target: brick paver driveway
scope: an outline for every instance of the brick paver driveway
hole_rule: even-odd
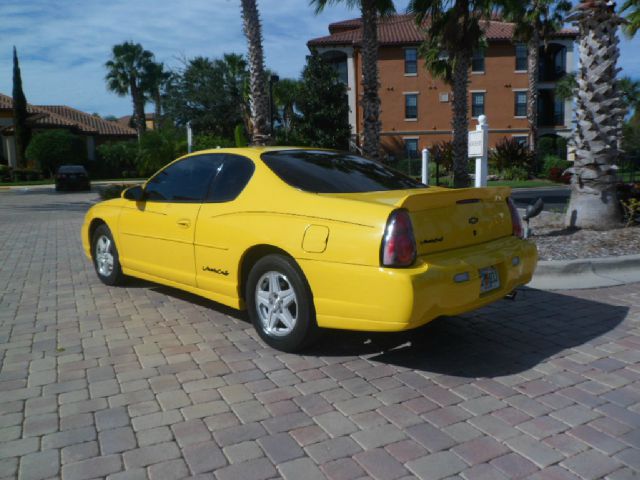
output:
[[[109,288],[99,283],[89,262],[83,257],[78,236],[82,215],[96,194],[55,194],[47,189],[23,193],[0,193],[0,476],[11,478],[181,478],[256,479],[376,478],[380,479],[461,477],[466,479],[539,478],[633,478],[640,470],[640,285],[560,294],[525,289],[515,302],[505,301],[474,314],[436,321],[420,331],[401,335],[330,334],[311,352],[302,356],[283,354],[263,346],[241,314],[193,296],[141,281],[132,281],[127,288]]]

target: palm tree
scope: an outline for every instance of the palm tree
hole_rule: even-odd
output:
[[[274,86],[274,102],[280,114],[281,121],[285,136],[285,140],[287,140],[292,127],[295,116],[295,106],[299,93],[300,81],[293,79],[289,79],[285,78],[278,81]]]
[[[150,62],[146,67],[144,74],[144,91],[148,93],[151,100],[154,104],[155,108],[154,117],[154,123],[157,129],[162,125],[162,96],[163,88],[170,79],[171,73],[165,70],[163,62]]]
[[[316,14],[320,13],[329,4],[345,3],[349,8],[359,7],[362,18],[362,55],[363,87],[362,106],[364,122],[363,141],[362,150],[364,155],[374,160],[380,160],[380,106],[378,72],[378,50],[377,27],[379,15],[387,15],[395,11],[393,0],[311,0],[310,4],[315,6]]]
[[[621,12],[628,12],[625,18],[628,23],[625,25],[624,30],[629,37],[633,37],[640,28],[640,0],[626,0],[621,8]]]
[[[416,22],[422,26],[427,21],[429,25],[426,31],[426,38],[420,48],[420,52],[424,59],[428,70],[436,77],[443,79],[452,86],[453,93],[452,110],[454,187],[459,188],[469,186],[469,177],[467,172],[468,158],[468,88],[471,59],[474,51],[483,47],[484,37],[481,21],[490,19],[492,2],[488,0],[410,0],[408,10],[416,15]]]
[[[241,0],[242,15],[244,31],[248,44],[248,54],[250,77],[250,99],[252,127],[252,143],[258,145],[264,145],[270,142],[270,120],[269,116],[270,106],[266,83],[267,79],[265,73],[261,26],[256,0]]]
[[[153,54],[149,51],[144,49],[140,43],[125,42],[113,46],[111,59],[104,64],[108,71],[106,78],[108,89],[120,96],[132,95],[133,109],[135,126],[139,137],[146,131],[146,120],[144,111],[145,103],[145,75],[153,60]]]
[[[620,133],[621,118],[625,113],[616,79],[619,54],[617,31],[623,20],[614,12],[614,4],[606,0],[583,0],[572,12],[568,19],[579,26],[579,50],[580,66],[576,76],[578,87],[575,106],[576,126],[572,141],[576,149],[576,157],[572,171],[571,196],[566,219],[566,226],[596,229],[609,229],[620,225],[620,215],[615,186],[615,164],[619,157],[618,140]]]
[[[539,60],[540,44],[544,42],[545,48],[548,38],[554,33],[561,29],[564,17],[571,8],[571,1],[545,0],[529,0],[525,1],[507,0],[505,4],[506,18],[516,24],[514,39],[526,43],[528,51],[528,80],[527,115],[529,130],[529,150],[534,154],[537,148],[538,114],[538,102]]]
[[[247,62],[242,55],[231,53],[225,53],[222,59],[215,60],[223,72],[225,92],[229,99],[237,106],[246,132],[251,132],[251,117],[250,92],[249,87],[250,83],[250,79]]]

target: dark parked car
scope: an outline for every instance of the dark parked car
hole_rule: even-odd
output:
[[[63,165],[59,167],[55,177],[55,187],[56,191],[73,189],[90,190],[90,182],[88,173],[84,167],[79,165]]]

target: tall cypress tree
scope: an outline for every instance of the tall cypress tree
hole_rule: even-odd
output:
[[[21,75],[17,53],[15,45],[13,51],[13,114],[15,138],[17,163],[18,168],[24,167],[26,162],[25,157],[25,152],[31,136],[31,132],[27,122],[28,113],[27,112],[27,102],[23,91]]]

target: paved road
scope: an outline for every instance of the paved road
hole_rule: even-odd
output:
[[[545,211],[564,212],[570,196],[570,191],[568,187],[551,187],[549,188],[519,189],[514,189],[512,195],[515,202],[518,207],[525,208],[529,205],[535,202],[538,198],[542,198],[545,203]]]
[[[515,302],[505,301],[472,314],[437,321],[419,331],[402,335],[331,333],[312,351],[300,356],[277,353],[259,341],[243,315],[197,297],[141,281],[132,281],[127,288],[108,288],[97,281],[90,263],[83,258],[78,233],[83,213],[96,194],[0,193],[0,477],[29,479],[150,478],[268,479],[443,478],[636,479],[640,471],[640,289],[639,285],[559,294],[525,289]]]

